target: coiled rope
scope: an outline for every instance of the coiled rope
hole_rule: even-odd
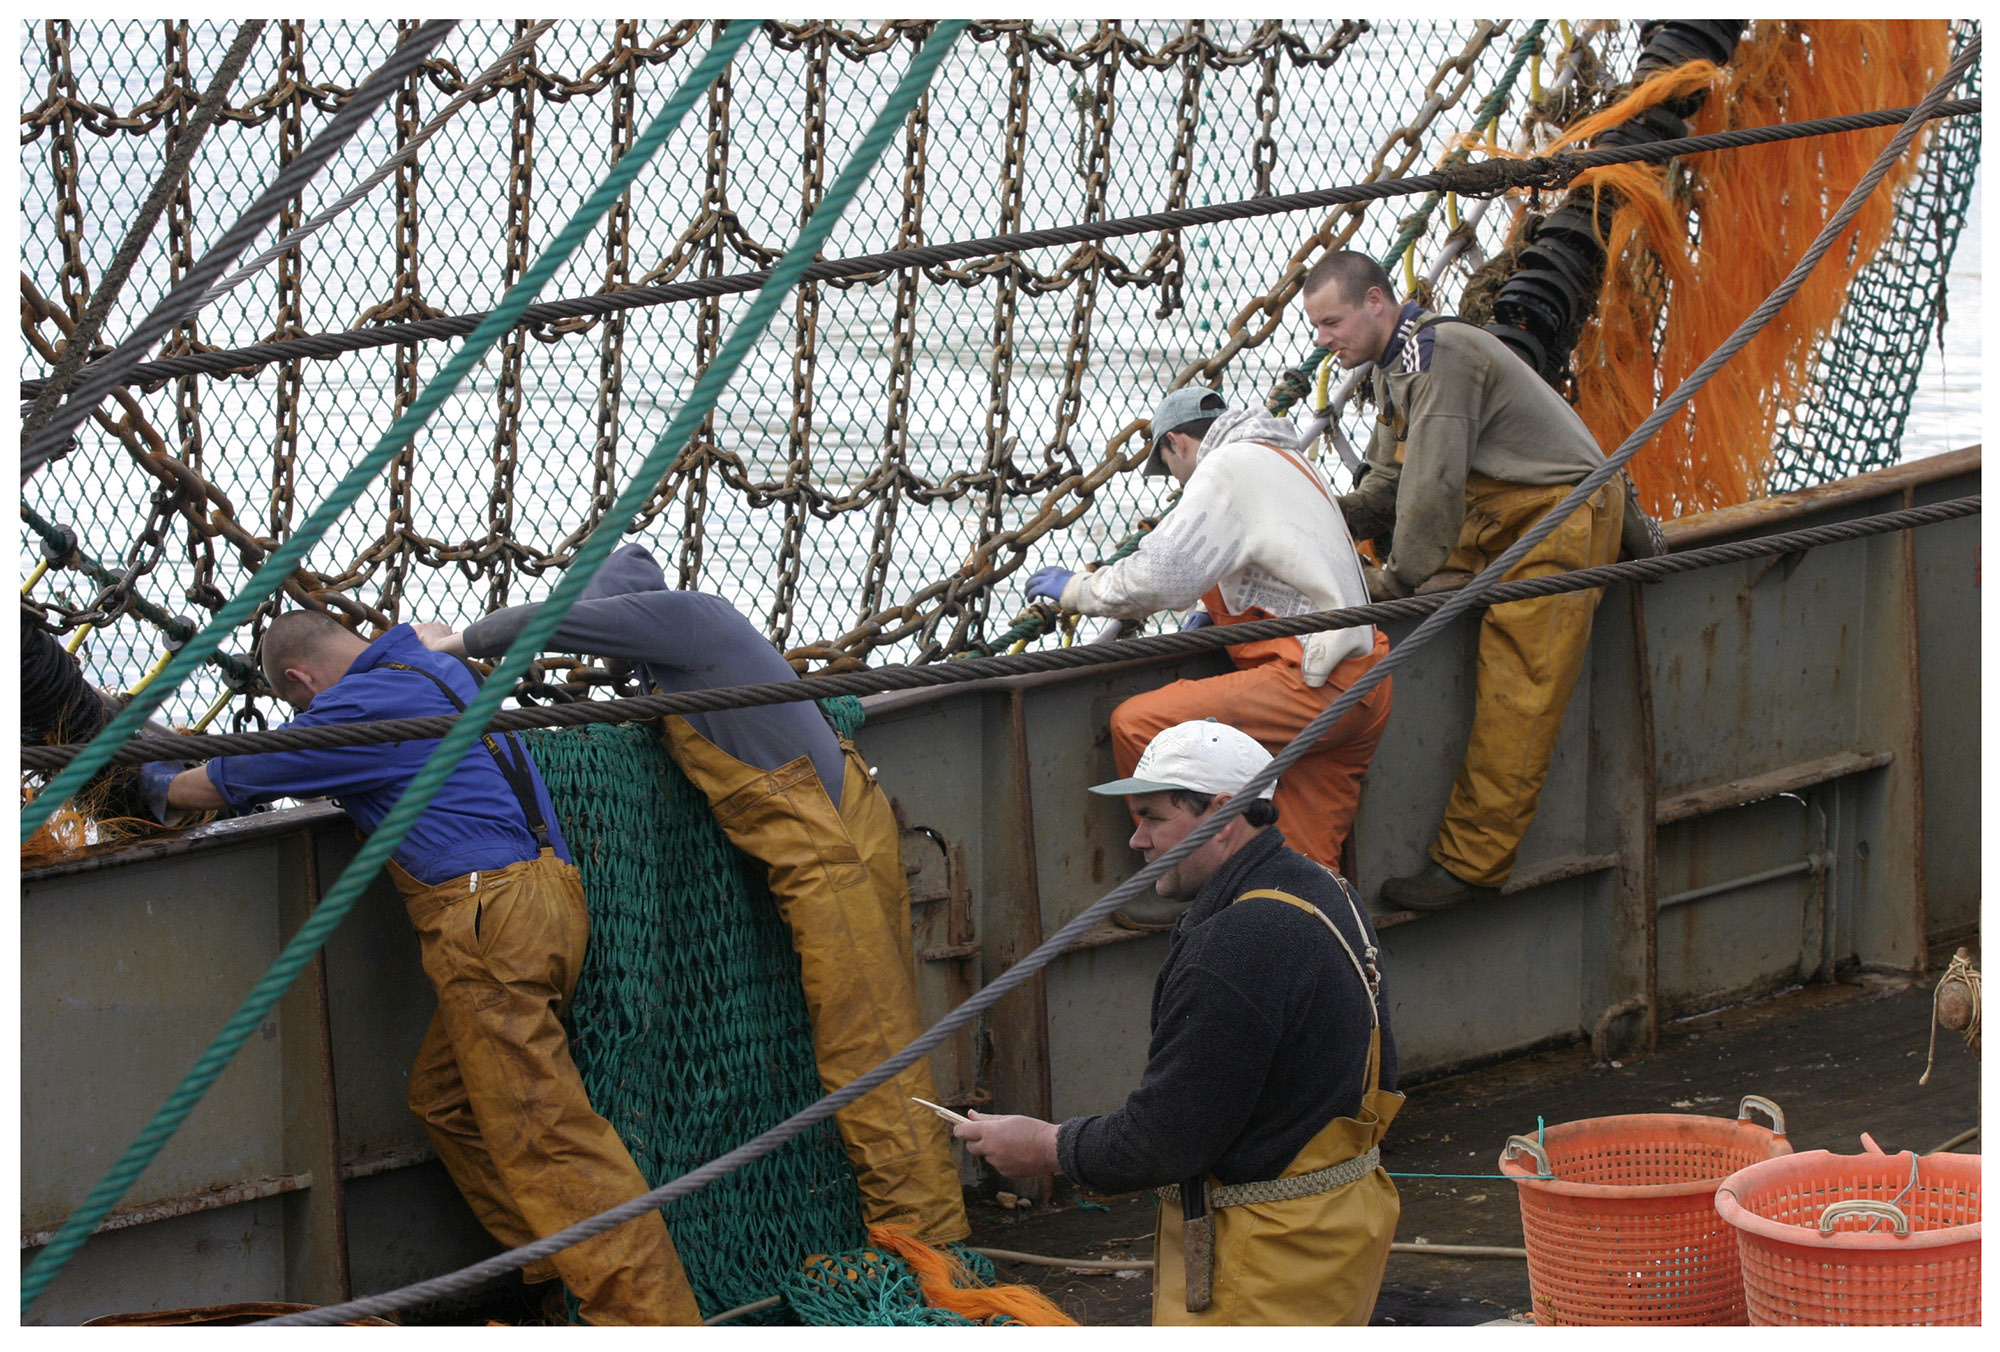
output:
[[[1424,175],[1215,204],[935,245],[918,246],[813,264],[801,281],[816,282],[1032,250],[1431,192],[1478,198],[1520,187],[1558,190],[1583,170],[1609,164],[1660,162],[1679,156],[1898,125],[1913,111],[1901,108],[1757,128],[1744,128],[1670,140],[1521,159],[1492,159],[1447,167]],[[276,361],[328,357],[374,348],[456,337],[473,331],[488,316],[473,312],[183,356],[134,366],[107,384],[154,384],[184,375],[239,375]],[[513,322],[527,326],[613,314],[651,306],[756,291],[770,278],[769,269],[555,301],[531,307]],[[1925,119],[1979,114],[1980,98],[1945,103],[1925,113]],[[32,397],[40,382],[23,381],[23,397]]]
[[[362,461],[344,477],[333,493],[202,632],[184,646],[152,686],[137,696],[66,770],[22,812],[23,842],[142,725],[147,714],[287,577],[304,553],[392,459],[586,238],[693,106],[715,82],[757,25],[745,20],[731,22],[655,118],[462,350],[447,362]],[[461,721],[464,736],[446,739],[371,838],[151,1121],[22,1274],[21,1306],[25,1312],[165,1144],[346,913],[458,759],[445,757],[456,741],[460,754],[482,728],[481,696]]]
[[[22,449],[22,483],[64,447],[70,436],[162,336],[202,306],[208,286],[257,238],[290,198],[302,192],[324,164],[336,155],[457,25],[457,20],[434,20],[415,30],[340,108],[298,158],[285,166],[236,222],[109,356],[84,368],[71,398],[51,413],[46,424],[28,438]]]
[[[1608,480],[1764,326],[1799,288],[1894,163],[1906,151],[1919,126],[1976,59],[1982,42],[1976,36],[1904,124],[1778,287],[1596,470],[1459,592],[1452,595],[1407,638],[1349,688],[1199,827],[1061,927],[1054,935],[881,1065],[732,1151],[640,1197],[542,1239],[452,1273],[385,1293],[270,1321],[274,1323],[329,1324],[454,1294],[592,1237],[695,1190],[739,1166],[764,1155],[901,1072],[1001,998],[1030,979],[1087,930],[1141,892],[1220,832],[1379,683],[1480,597]]]
[[[637,722],[672,714],[707,713],[797,701],[957,684],[967,681],[1214,651],[1235,644],[1429,615],[1444,605],[1450,593],[1436,593],[1339,610],[1061,648],[917,666],[896,666],[789,681],[712,688],[679,693],[502,710],[489,725],[495,731]],[[1628,582],[1643,584],[1702,569],[1802,551],[1961,518],[1981,512],[1981,495],[1970,495],[1909,509],[1673,554],[1497,584],[1474,603],[1482,607]],[[364,745],[439,737],[455,723],[451,716],[429,716],[315,727],[226,734],[135,737],[110,759],[115,764]],[[20,749],[23,769],[57,770],[83,749],[80,744],[62,743]]]

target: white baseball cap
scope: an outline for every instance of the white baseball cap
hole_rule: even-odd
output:
[[[1132,777],[1089,787],[1090,792],[1108,795],[1132,795],[1180,790],[1206,794],[1235,794],[1274,758],[1262,745],[1241,730],[1212,718],[1175,724],[1156,735],[1141,755]],[[1274,783],[1263,790],[1259,796],[1268,800],[1275,794]]]

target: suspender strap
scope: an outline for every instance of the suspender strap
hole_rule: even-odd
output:
[[[502,734],[513,754],[512,760],[503,753],[491,733],[482,732],[481,739],[519,803],[538,850],[552,848],[552,840],[538,802],[526,752],[511,731]],[[467,706],[454,690],[435,673],[400,662],[384,661],[379,667],[419,674],[431,680],[458,711],[463,713]]]

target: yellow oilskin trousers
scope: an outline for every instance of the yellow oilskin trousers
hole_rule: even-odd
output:
[[[892,809],[853,745],[843,742],[846,770],[837,810],[806,755],[768,772],[731,757],[676,715],[665,719],[665,744],[682,771],[704,792],[731,844],[765,865],[769,884],[799,955],[819,1077],[828,1092],[845,1085],[906,1046],[924,1031],[915,982],[910,900]],[[939,1098],[928,1062],[923,1059],[835,1115],[870,1225],[894,1224],[934,1246],[969,1237],[970,1227],[945,1125],[910,1097]]]
[[[1182,1204],[1163,1196],[1156,1228],[1153,1321],[1154,1326],[1243,1326],[1366,1325],[1376,1301],[1400,1215],[1400,1198],[1387,1173],[1379,1166],[1353,1183],[1304,1197],[1214,1208],[1212,1298],[1207,1309],[1191,1313],[1187,1308]],[[1280,1177],[1295,1177],[1354,1159],[1381,1143],[1405,1096],[1380,1088],[1380,1028],[1371,1033],[1364,1092],[1358,1116],[1332,1119],[1301,1150]],[[1284,893],[1258,892],[1316,913],[1316,908]]]
[[[1512,872],[1523,836],[1533,818],[1569,700],[1587,652],[1593,615],[1602,591],[1592,590],[1507,603],[1489,608],[1480,626],[1474,720],[1465,754],[1430,855],[1450,872],[1473,885],[1499,887]],[[1468,476],[1466,517],[1459,540],[1444,568],[1477,573],[1489,564],[1571,491],[1568,485],[1533,487],[1503,483],[1475,473]],[[1541,577],[1615,562],[1619,546],[1624,489],[1614,477],[1504,576],[1506,581]]]
[[[428,886],[390,863],[421,945],[422,964],[437,993],[437,1009],[409,1076],[408,1101],[450,1174],[488,1232],[509,1249],[552,1234],[649,1191],[649,1185],[611,1126],[591,1108],[559,1018],[573,995],[588,943],[588,919],[577,871],[545,848],[537,859]],[[549,1262],[580,1303],[584,1321],[606,1325],[696,1325],[702,1318],[662,1217],[655,1210],[555,1255]]]

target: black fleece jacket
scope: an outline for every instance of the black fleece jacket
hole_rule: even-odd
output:
[[[1224,1185],[1276,1178],[1326,1122],[1359,1110],[1371,1024],[1366,990],[1348,957],[1322,923],[1294,906],[1271,899],[1236,900],[1249,890],[1279,889],[1316,904],[1339,928],[1359,958],[1377,941],[1363,909],[1359,926],[1332,873],[1288,848],[1277,827],[1270,827],[1225,860],[1178,922],[1154,989],[1149,1059],[1140,1084],[1119,1111],[1064,1121],[1058,1131],[1059,1168],[1068,1178],[1099,1192],[1123,1192],[1181,1182],[1208,1172]],[[1382,1088],[1394,1089],[1396,1065],[1383,992]]]

